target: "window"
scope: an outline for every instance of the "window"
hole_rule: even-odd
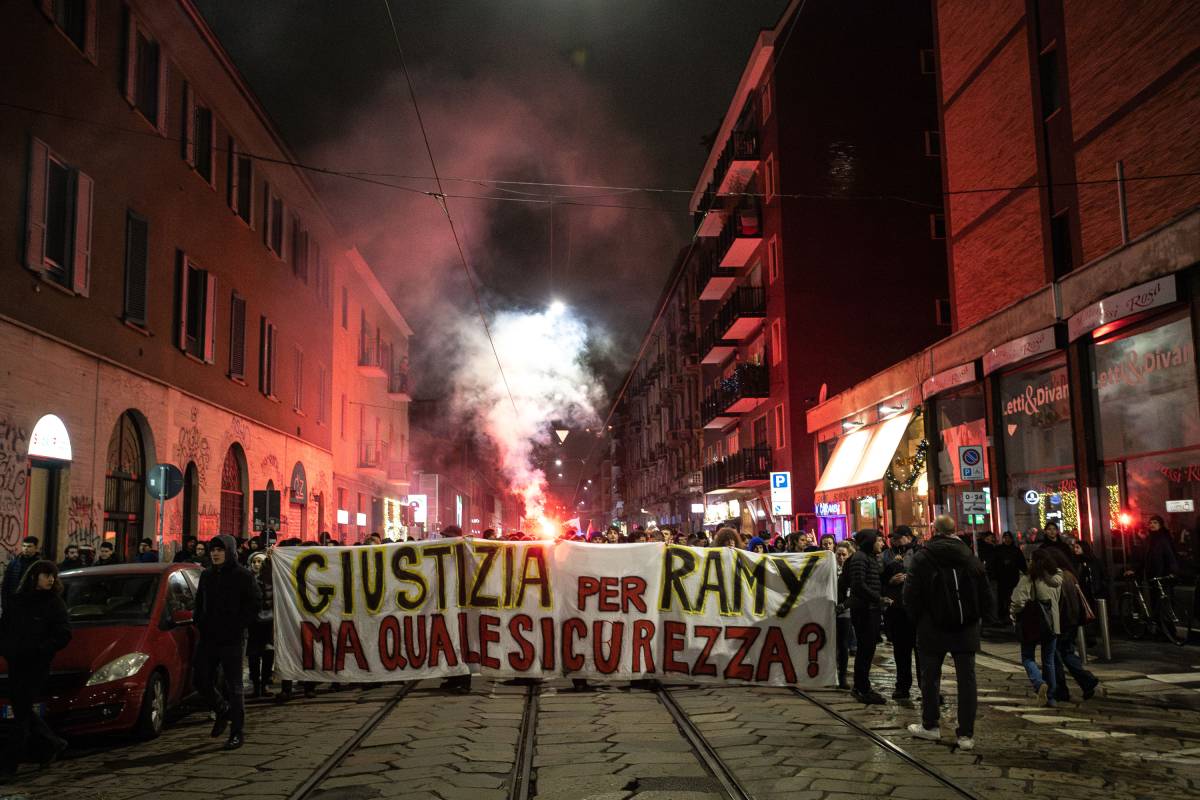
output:
[[[935,54],[933,49],[920,49],[919,54],[920,74],[935,74],[936,70],[936,63]]]
[[[184,82],[184,91],[182,131],[182,156],[189,166],[211,186],[215,188],[215,122],[212,110],[196,99],[191,84]]]
[[[344,330],[348,330],[348,288],[343,285],[341,297],[341,325]]]
[[[316,415],[317,424],[325,424],[327,420],[327,413],[326,408],[328,400],[327,391],[327,379],[326,368],[323,364],[318,366],[318,393]]]
[[[264,243],[276,256],[284,258],[284,206],[282,200],[272,192],[269,182],[264,182],[263,201],[263,233]]]
[[[344,440],[346,436],[347,400],[347,396],[343,393],[340,397],[340,408],[339,431],[340,437]]]
[[[236,141],[230,136],[228,142],[228,174],[227,178],[228,194],[227,200],[234,213],[248,225],[253,225],[253,184],[254,172],[252,159],[239,151]]]
[[[96,30],[96,0],[39,0],[43,11],[70,42],[93,63],[97,61]]]
[[[929,157],[940,157],[941,153],[941,136],[940,131],[924,131],[924,147],[925,155]]]
[[[783,348],[782,337],[782,322],[779,318],[772,321],[770,329],[771,364],[776,365],[780,363],[782,359]]]
[[[761,117],[763,124],[767,121],[771,115],[773,110],[773,88],[769,79],[762,87],[760,98]]]
[[[166,99],[167,77],[166,63],[159,45],[138,21],[131,11],[127,10],[127,22],[125,46],[125,99],[148,121],[161,133],[166,134]]]
[[[308,241],[308,232],[303,228],[298,215],[291,215],[291,230],[290,251],[294,275],[306,283],[308,282],[309,248]]]
[[[26,263],[28,268],[83,296],[89,294],[93,192],[93,182],[90,177],[69,165],[40,140],[32,138],[27,177],[26,241],[25,245]]]
[[[123,319],[128,322],[143,327],[147,324],[147,283],[148,261],[148,220],[128,210],[126,225],[125,288]]]
[[[774,423],[774,445],[776,449],[784,449],[786,446],[786,426],[785,421],[784,404],[777,405],[773,411]]]
[[[180,250],[178,254],[178,275],[176,296],[177,322],[177,346],[184,352],[209,363],[213,363],[215,348],[215,310],[216,277],[199,267]]]
[[[296,412],[303,413],[303,378],[304,356],[302,349],[299,347],[294,348],[294,400],[293,407]]]
[[[940,240],[946,238],[945,222],[945,218],[943,214],[930,214],[930,235],[931,239]]]
[[[779,255],[778,238],[773,235],[768,242],[767,258],[768,268],[768,280],[769,284],[773,284],[779,278]]]
[[[778,191],[778,173],[777,164],[773,153],[767,155],[765,170],[765,201],[768,203],[772,202]]]
[[[935,300],[935,323],[939,326],[943,326],[948,327],[952,325],[952,308],[949,298],[939,298]]]
[[[239,380],[243,380],[245,376],[245,327],[246,305],[245,299],[234,293],[231,300],[231,324],[229,377]]]
[[[259,385],[259,391],[266,396],[275,399],[275,384],[277,349],[277,329],[275,325],[271,324],[266,316],[261,316],[260,321]]]

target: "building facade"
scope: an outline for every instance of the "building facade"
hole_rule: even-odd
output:
[[[58,558],[68,543],[92,547],[111,541],[122,558],[134,557],[139,539],[163,537],[168,556],[184,536],[247,535],[259,527],[277,527],[281,536],[313,539],[335,525],[335,476],[340,474],[342,439],[334,436],[333,385],[340,362],[333,293],[352,274],[367,288],[370,271],[339,234],[295,160],[191,2],[47,1],[5,5],[0,33],[8,97],[0,112],[0,216],[9,222],[0,229],[0,335],[4,355],[0,363],[0,556],[12,553],[25,534],[40,536],[46,556]],[[147,493],[147,475],[157,463],[176,464],[184,476],[181,493],[160,507]],[[391,326],[395,353],[407,353],[407,326],[375,296],[367,315]],[[385,379],[360,402],[393,401]],[[255,492],[269,492],[278,501],[255,507]]]
[[[873,475],[872,457],[924,486],[923,520],[938,512],[951,513],[966,530],[1019,531],[1052,523],[1093,543],[1114,568],[1128,562],[1132,535],[1151,514],[1163,515],[1173,530],[1195,531],[1200,472],[1200,411],[1196,366],[1200,180],[1194,174],[1200,82],[1200,14],[1194,6],[1155,1],[1137,5],[1054,0],[1036,3],[936,4],[937,59],[954,323],[954,334],[808,411],[807,426],[821,443],[812,457],[823,475],[815,499],[832,524],[891,528],[915,498]],[[902,445],[886,427],[905,414],[914,421]]]

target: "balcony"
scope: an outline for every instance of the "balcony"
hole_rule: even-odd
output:
[[[703,489],[705,493],[718,492],[741,488],[760,486],[767,483],[772,466],[771,451],[766,445],[752,448],[743,449],[725,458],[704,466],[702,470],[703,480]]]
[[[720,266],[737,268],[746,266],[753,256],[762,240],[762,218],[761,209],[758,203],[742,204],[733,211],[727,224],[722,228],[718,241],[717,252],[721,254]]]
[[[386,472],[388,482],[394,484],[407,486],[410,482],[409,473],[409,463],[405,461],[388,460]]]
[[[390,398],[405,401],[411,401],[411,396],[409,392],[409,385],[407,373],[401,373],[397,372],[389,376],[388,383],[388,394]]]
[[[389,375],[383,364],[381,349],[376,342],[369,340],[360,340],[358,367],[359,373],[364,376],[387,379]]]
[[[720,385],[708,393],[703,404],[703,417],[704,427],[708,429],[722,429],[737,419],[737,415],[752,412],[764,403],[769,396],[769,372],[765,365],[748,363],[738,364],[731,376],[723,380]]]
[[[704,301],[717,301],[721,300],[737,279],[737,269],[721,266],[715,253],[710,253],[703,256],[697,271],[697,286],[700,290],[699,300]]]
[[[725,362],[736,350],[736,342],[726,341],[717,333],[715,324],[710,324],[701,337],[699,350],[701,364],[718,365]]]
[[[388,467],[386,457],[388,450],[387,443],[382,441],[365,441],[358,444],[357,468],[361,471],[369,473],[378,478],[386,477]]]
[[[756,331],[760,324],[765,318],[766,293],[764,287],[742,286],[736,289],[715,317],[710,326],[718,338],[727,342],[736,343],[742,341]]]
[[[697,236],[708,237],[718,236],[723,226],[726,213],[716,201],[716,196],[711,184],[702,197],[698,208],[694,216]]]
[[[718,183],[716,190],[716,195],[728,195],[744,192],[759,165],[760,159],[759,133],[755,130],[735,130],[731,134],[714,169],[714,177]]]

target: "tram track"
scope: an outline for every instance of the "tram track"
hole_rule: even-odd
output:
[[[671,716],[681,733],[691,746],[694,754],[705,768],[720,784],[725,795],[731,800],[753,800],[753,795],[747,791],[731,768],[721,758],[716,749],[707,739],[688,714],[679,704],[669,690],[660,683],[656,683],[653,689],[659,700]]]
[[[535,794],[533,764],[536,747],[536,736],[540,691],[540,682],[528,684],[513,764],[508,783],[508,800],[527,800]]]

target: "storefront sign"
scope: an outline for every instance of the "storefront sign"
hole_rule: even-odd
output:
[[[973,514],[987,514],[989,510],[988,507],[988,495],[984,492],[963,492],[961,496],[963,505],[963,513],[968,515]]]
[[[453,539],[366,547],[279,547],[270,553],[276,581],[275,610],[276,667],[284,680],[387,682],[473,674],[525,678],[572,677],[619,681],[678,677],[713,684],[830,687],[836,682],[835,614],[836,564],[831,552],[757,555],[730,548],[665,547],[660,543],[602,545],[568,542],[511,542]]]
[[[296,462],[293,469],[289,489],[289,502],[298,505],[307,505],[307,484],[305,471],[303,466],[300,462]]]
[[[958,448],[960,479],[964,481],[985,480],[985,469],[983,459],[983,448],[979,445],[965,445]]]
[[[817,502],[815,507],[817,516],[828,517],[837,517],[846,515],[845,501],[837,501],[833,502]]]
[[[987,375],[1005,366],[1022,361],[1028,358],[1046,353],[1056,349],[1055,327],[1047,327],[997,346],[983,356],[984,375]]]
[[[790,483],[790,472],[771,472],[770,476],[772,515],[777,516],[790,516],[792,512],[792,501]]]
[[[922,385],[922,398],[926,399],[941,392],[976,380],[977,374],[975,362],[972,361],[953,368],[939,372],[924,381]]]
[[[1038,505],[1041,499],[1041,495],[1037,490],[1031,489],[1025,492],[1023,496],[1025,503],[1032,506]]]
[[[1051,373],[1051,382],[1038,385],[1031,383],[1025,385],[1019,393],[1005,401],[1003,412],[1005,417],[1021,414],[1028,416],[1037,416],[1049,405],[1069,402],[1070,388],[1065,378],[1065,369],[1061,376],[1056,373]]]
[[[691,503],[691,513],[696,514],[703,514],[705,510],[705,507],[703,503]]]
[[[29,441],[28,455],[33,458],[43,458],[62,461],[72,461],[72,450],[69,437],[65,425],[60,418],[51,413],[40,418],[35,425]]]
[[[1173,303],[1177,298],[1176,277],[1171,275],[1145,283],[1104,299],[1073,315],[1068,321],[1068,338],[1073,341],[1103,325],[1147,310]]]
[[[1187,513],[1194,512],[1194,500],[1189,499],[1183,500],[1166,500],[1166,511],[1169,513]]]
[[[419,494],[410,494],[405,498],[410,510],[412,524],[425,524],[427,521],[427,495]]]

